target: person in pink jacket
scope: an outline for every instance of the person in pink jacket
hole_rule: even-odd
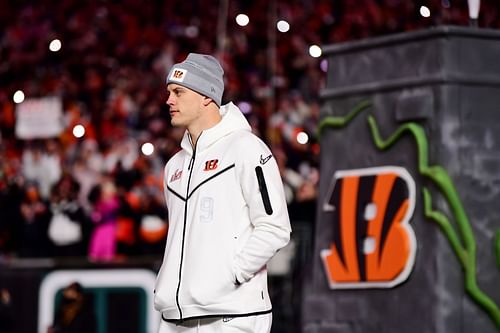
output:
[[[107,181],[94,189],[90,195],[90,200],[93,201],[93,209],[91,218],[95,226],[92,232],[89,245],[89,256],[91,260],[100,261],[110,261],[114,259],[116,254],[116,228],[118,212],[120,205],[116,194],[116,190],[114,186],[111,182]]]

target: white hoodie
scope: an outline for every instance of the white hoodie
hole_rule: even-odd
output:
[[[258,137],[251,133],[251,128],[242,113],[232,102],[219,108],[223,119],[216,125],[202,132],[193,150],[187,131],[181,143],[182,149],[169,160],[165,168],[164,188],[169,217],[169,229],[163,261],[155,287],[155,308],[162,313],[163,319],[173,321],[208,316],[245,316],[270,312],[271,304],[267,288],[267,275],[266,264],[277,251],[288,243],[291,230],[283,188],[277,164],[269,149]]]

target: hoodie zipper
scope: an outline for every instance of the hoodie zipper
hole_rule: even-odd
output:
[[[186,192],[186,197],[184,211],[183,232],[182,237],[181,250],[181,254],[179,272],[179,278],[176,293],[176,303],[178,308],[181,322],[183,319],[182,310],[180,305],[179,296],[182,275],[183,263],[184,249],[186,229],[187,224],[188,202],[190,183],[196,154],[196,150],[197,144],[202,133],[202,131],[193,147],[193,153],[190,160],[188,167],[189,173]],[[189,137],[192,144],[191,137]]]

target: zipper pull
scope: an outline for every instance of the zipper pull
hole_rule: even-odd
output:
[[[194,163],[194,161],[196,154],[196,149],[197,143],[199,139],[200,135],[201,137],[202,132],[201,132],[196,143],[194,145],[191,137],[189,134],[189,139],[193,148],[193,151],[192,156],[190,162],[188,166],[188,170],[190,170]]]

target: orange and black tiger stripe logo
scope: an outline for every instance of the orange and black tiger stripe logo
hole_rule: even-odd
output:
[[[415,181],[404,168],[388,166],[374,168],[340,171],[335,173],[323,207],[333,224],[333,241],[329,249],[323,249],[321,254],[331,289],[348,288],[390,288],[406,280],[413,267],[416,251],[416,240],[413,230],[409,224],[415,205]]]

